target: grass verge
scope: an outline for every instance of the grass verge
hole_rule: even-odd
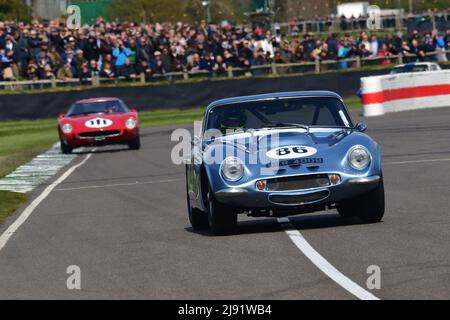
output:
[[[44,152],[51,147],[51,145],[58,141],[58,137],[55,119],[41,119],[37,120],[9,121],[0,122],[0,178],[11,172],[19,166],[29,161],[37,155]],[[201,119],[203,114],[204,108],[192,108],[188,109],[159,110],[140,112],[140,124],[141,128],[188,124]],[[0,223],[4,220],[7,215],[13,212],[23,204],[27,199],[27,195],[4,191],[0,191]],[[361,107],[359,97],[351,97],[345,100],[346,104],[349,109],[356,109]]]
[[[25,202],[26,202],[28,197],[27,194],[17,193],[4,191],[0,191],[0,224],[3,223],[7,216],[16,210]]]

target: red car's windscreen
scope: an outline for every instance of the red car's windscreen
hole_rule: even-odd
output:
[[[118,100],[107,100],[109,101],[85,102],[78,102],[73,104],[70,108],[67,116],[73,116],[90,114],[97,113],[124,113],[128,112],[128,108],[126,106],[122,101]]]

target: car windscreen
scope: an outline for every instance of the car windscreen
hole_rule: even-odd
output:
[[[228,104],[212,108],[207,116],[206,125],[205,129],[219,129],[223,133],[237,129],[245,130],[252,129],[256,130],[265,128],[286,127],[298,125],[311,126],[336,127],[350,127],[352,124],[344,105],[339,99],[331,97],[303,97],[299,98],[292,98],[261,100]]]
[[[412,72],[421,72],[428,71],[428,69],[427,65],[413,65],[411,66],[407,66],[397,67],[391,70],[391,74],[405,73]]]
[[[108,101],[84,102],[78,102],[73,104],[70,108],[67,115],[69,116],[73,116],[89,114],[100,113],[125,113],[129,111],[123,102],[119,100],[106,100]]]

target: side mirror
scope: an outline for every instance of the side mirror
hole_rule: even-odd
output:
[[[61,113],[60,115],[59,113],[59,119],[61,119],[65,118],[65,114]]]
[[[360,132],[365,132],[367,129],[367,125],[363,122],[358,122],[355,127],[356,130]]]
[[[131,107],[130,112],[135,113],[137,113],[137,109],[136,108],[132,108]]]
[[[192,146],[197,145],[200,143],[200,138],[198,136],[194,136],[191,141],[191,144]]]

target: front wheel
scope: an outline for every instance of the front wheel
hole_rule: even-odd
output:
[[[132,150],[139,150],[141,146],[140,137],[141,136],[138,136],[132,140],[128,143],[129,148]]]
[[[60,148],[62,153],[65,154],[71,154],[73,150],[73,147],[67,144],[62,140],[60,140]]]
[[[208,217],[206,213],[198,209],[191,206],[189,195],[187,190],[187,202],[188,214],[189,220],[191,225],[194,230],[200,230],[207,229],[209,225],[208,221]]]
[[[373,223],[381,221],[384,215],[385,209],[385,199],[383,178],[381,176],[378,186],[372,190],[356,198],[350,199],[345,201],[338,205],[337,209],[340,215],[344,217],[357,216],[362,222],[367,223]]]
[[[210,191],[208,194],[208,200],[209,204],[208,217],[210,229],[213,235],[219,236],[222,235],[229,235],[235,233],[237,225],[237,214],[236,210],[232,207],[218,202]]]

